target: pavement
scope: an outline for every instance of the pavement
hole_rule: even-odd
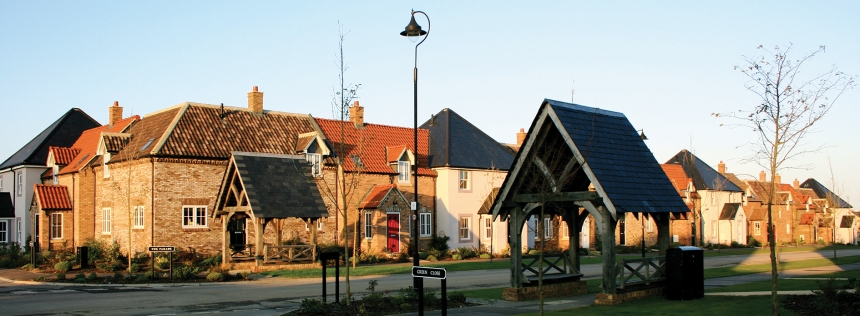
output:
[[[468,315],[472,316],[491,315],[514,315],[539,312],[539,301],[526,301],[516,302],[497,300],[469,299],[474,303],[481,304],[477,306],[447,310],[447,315]],[[0,269],[0,281],[21,284],[55,285],[66,286],[70,283],[40,282],[35,280],[40,278],[51,279],[56,277],[52,274],[13,269]],[[779,279],[799,278],[834,272],[860,269],[860,263],[788,270],[780,271]],[[545,299],[544,311],[562,310],[593,305],[596,293],[560,298]],[[762,281],[770,280],[771,276],[770,272],[760,273],[708,279],[704,280],[705,289]],[[129,284],[136,287],[149,286],[155,287],[172,286],[216,286],[223,283],[156,283],[151,285],[141,284]],[[760,292],[730,292],[706,293],[706,295],[735,296],[770,295],[770,291]],[[779,294],[811,294],[811,291],[780,291]],[[441,315],[441,311],[425,312],[425,315]],[[86,284],[74,284],[78,286],[86,286]],[[594,279],[597,277],[588,277],[584,279]],[[119,283],[112,286],[124,286]],[[858,271],[858,278],[860,278],[860,271]],[[96,286],[105,286],[103,283]]]

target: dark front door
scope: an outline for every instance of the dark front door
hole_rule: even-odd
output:
[[[387,247],[390,252],[400,252],[399,245],[400,241],[399,240],[400,227],[399,220],[399,214],[387,214]]]
[[[625,221],[619,221],[619,245],[626,245],[626,238],[625,234],[626,228]]]
[[[235,249],[239,248],[243,248],[246,243],[246,218],[236,219],[230,221],[227,226],[227,229],[230,234],[230,242],[231,248]]]

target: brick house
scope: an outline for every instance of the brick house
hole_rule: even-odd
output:
[[[66,199],[72,200],[71,209],[63,210],[62,215],[55,209],[43,209],[41,204],[35,203],[30,216],[34,219],[34,235],[40,249],[54,250],[60,248],[82,246],[88,238],[93,238],[96,229],[95,214],[95,185],[97,181],[91,165],[97,159],[99,146],[105,137],[126,131],[139,119],[138,115],[122,119],[123,108],[116,101],[109,109],[109,124],[83,131],[75,142],[69,147],[50,146],[46,165],[48,169],[42,176],[43,185],[60,187],[66,191]],[[33,191],[37,194],[46,194],[53,191],[46,188]],[[39,201],[49,200],[49,196],[42,196]],[[56,234],[67,230],[68,234]]]

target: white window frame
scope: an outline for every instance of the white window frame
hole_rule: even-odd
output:
[[[569,238],[569,230],[568,225],[566,221],[562,220],[560,223],[560,234],[562,239],[564,240],[568,240]]]
[[[23,186],[24,188],[23,181],[23,172],[18,172],[17,175],[17,191],[16,193],[18,197],[24,196],[23,195]]]
[[[544,218],[544,224],[543,222],[544,228],[544,238],[546,239],[550,239],[553,237],[552,222],[552,218],[548,216]]]
[[[761,222],[754,222],[754,234],[755,236],[759,236],[761,233]]]
[[[790,223],[786,223],[786,234],[791,234],[791,225]]]
[[[0,221],[0,243],[8,243],[9,241],[9,225],[8,221]]]
[[[484,235],[483,237],[486,241],[487,240],[491,239],[492,235],[492,216],[486,216],[482,218],[481,217],[483,231]]]
[[[651,217],[647,217],[645,223],[646,226],[645,227],[646,232],[653,232],[653,218]],[[645,217],[644,213],[642,216]]]
[[[208,227],[208,205],[182,205],[182,228],[204,228]]]
[[[313,177],[322,177],[322,172],[321,167],[322,155],[317,153],[305,153],[306,159],[311,165],[311,173]]]
[[[145,218],[144,211],[144,206],[137,206],[133,207],[133,228],[141,229],[145,227],[145,223],[144,222]]]
[[[51,240],[63,239],[63,213],[55,212],[50,214],[49,232],[49,236]]]
[[[458,237],[460,241],[467,241],[471,240],[471,219],[472,219],[470,215],[460,215],[458,223]]]
[[[432,234],[432,213],[419,213],[419,231],[420,229],[419,237],[430,237]]]
[[[3,175],[0,175],[0,192],[3,192],[3,177],[4,179]]]
[[[52,168],[52,183],[55,185],[59,184],[58,183],[58,178],[59,166],[55,165]]]
[[[364,227],[365,239],[372,239],[373,235],[373,224],[372,220],[373,216],[372,217],[373,213],[372,211],[365,211],[364,216],[364,220],[365,222]]]
[[[403,183],[409,183],[410,181],[410,173],[411,165],[409,161],[398,161],[397,163],[398,177],[398,182]]]
[[[111,208],[103,208],[102,210],[101,227],[102,227],[101,232],[103,234],[111,234],[112,230],[111,215]]]
[[[460,191],[470,191],[471,189],[471,182],[470,171],[465,170],[461,170],[457,173],[459,174],[458,181],[458,187]]]
[[[323,227],[323,223],[322,218],[319,218],[317,221],[317,229],[318,231],[322,230]],[[308,231],[310,230],[308,222],[305,222],[305,227],[306,231]]]

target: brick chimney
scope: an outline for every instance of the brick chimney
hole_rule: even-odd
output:
[[[773,181],[777,184],[781,184],[781,177],[778,173],[774,175]]]
[[[726,167],[723,161],[720,161],[718,165],[718,172],[721,174],[725,174],[726,171]]]
[[[257,86],[254,86],[252,92],[248,92],[248,108],[254,113],[259,114],[263,114],[263,92],[259,92]]]
[[[793,182],[793,188],[798,189],[800,188],[800,184],[798,180],[798,179],[795,178]]]
[[[766,182],[767,178],[766,177],[766,173],[763,171],[761,171],[759,175],[760,179],[760,182]]]
[[[114,101],[113,106],[109,107],[109,126],[113,126],[118,121],[122,120],[123,112],[123,108],[118,105],[118,101]]]
[[[356,128],[364,128],[364,108],[359,105],[359,101],[355,100],[354,105],[349,108],[350,121],[352,121]]]
[[[517,146],[522,146],[527,135],[527,134],[528,133],[524,132],[524,128],[520,128],[519,132],[516,134],[517,140]]]

